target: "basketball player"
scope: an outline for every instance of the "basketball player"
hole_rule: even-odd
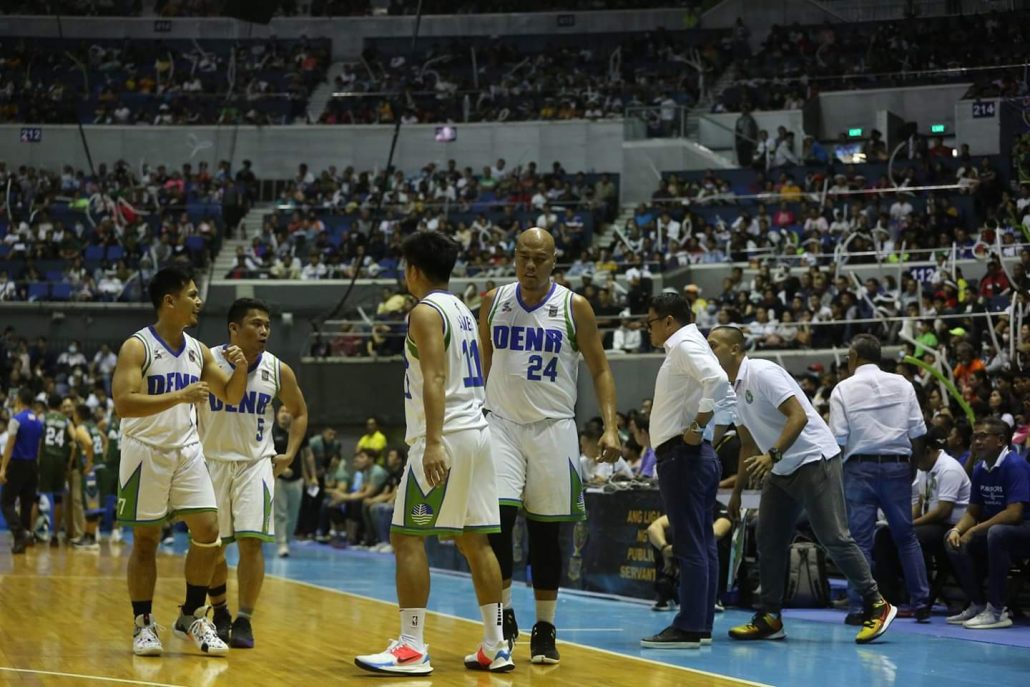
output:
[[[432,535],[453,536],[470,567],[483,621],[484,635],[478,650],[465,658],[465,668],[503,673],[514,669],[510,644],[502,637],[501,574],[486,534],[500,531],[494,468],[490,453],[490,435],[483,413],[483,381],[475,319],[463,302],[447,290],[458,252],[458,244],[438,232],[417,232],[404,241],[405,274],[409,291],[420,301],[409,315],[405,355],[405,390],[406,442],[411,446],[408,465],[398,486],[390,537],[396,558],[396,583],[401,619],[401,634],[382,653],[356,657],[356,665],[372,672],[426,676],[433,671],[423,633],[429,590],[429,569],[423,538]]]
[[[99,502],[99,494],[96,487],[95,461],[102,458],[104,451],[104,437],[93,419],[91,409],[85,403],[75,406],[73,417],[74,422],[73,437],[78,454],[75,459],[82,473],[81,488],[85,520],[84,533],[80,540],[74,543],[74,547],[92,550],[99,550],[96,536],[99,517],[102,512]],[[89,486],[92,485],[92,494]]]
[[[247,369],[244,353],[235,345],[227,348],[223,355],[236,367],[231,377],[223,372],[206,346],[185,333],[185,327],[196,326],[202,302],[192,276],[175,266],[157,271],[148,288],[158,322],[135,333],[121,347],[112,382],[112,395],[122,425],[122,454],[119,469],[118,523],[134,526],[134,540],[128,564],[128,588],[135,618],[133,649],[136,655],[158,656],[163,650],[151,609],[156,579],[156,553],[163,523],[173,516],[184,521],[192,535],[185,565],[186,596],[173,631],[181,638],[189,637],[204,654],[224,656],[229,651],[206,616],[205,599],[220,546],[215,496],[192,414],[192,403],[206,403],[211,392],[224,402],[238,405],[246,389]]]
[[[589,301],[550,280],[556,257],[553,237],[542,229],[532,228],[519,235],[515,249],[516,282],[488,292],[480,309],[479,330],[483,346],[483,370],[487,378],[487,409],[497,469],[502,532],[489,538],[502,569],[505,638],[514,641],[519,633],[511,600],[514,525],[520,506],[526,513],[537,621],[532,630],[530,651],[532,663],[557,664],[555,616],[561,571],[560,522],[586,519],[575,412],[579,358],[581,352],[592,376],[605,428],[599,442],[601,462],[614,462],[622,455],[616,422],[616,398],[614,382]]]
[[[234,623],[226,604],[228,569],[223,548],[219,553],[208,592],[214,609],[214,623],[221,638],[235,648],[252,648],[254,644],[251,620],[264,578],[264,560],[261,543],[275,541],[272,508],[276,477],[291,464],[305,437],[308,422],[306,405],[293,370],[265,349],[270,332],[269,309],[262,301],[242,297],[233,303],[228,313],[229,345],[240,347],[247,361],[247,389],[239,406],[224,404],[213,396],[198,407],[199,430],[218,505],[219,532],[223,545],[235,541],[239,549],[238,580],[238,614]],[[293,416],[286,453],[278,456],[271,436],[276,414],[272,401],[278,397]],[[229,375],[234,367],[226,360],[225,347],[214,347],[211,352],[218,366]]]
[[[43,415],[44,433],[40,456],[38,493],[43,494],[50,494],[52,503],[50,547],[59,546],[59,534],[63,534],[63,500],[66,489],[67,475],[71,461],[74,435],[71,419],[61,411],[63,399],[58,394],[50,394],[48,398],[48,411]]]

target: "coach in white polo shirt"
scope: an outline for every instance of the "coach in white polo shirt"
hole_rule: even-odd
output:
[[[928,582],[921,549],[912,525],[911,488],[912,477],[911,456],[922,455],[926,427],[912,383],[902,376],[880,370],[881,348],[879,340],[870,334],[859,334],[851,339],[848,355],[849,377],[835,386],[830,397],[830,429],[844,452],[844,483],[850,532],[868,560],[872,563],[872,551],[879,509],[884,512],[904,572],[909,604],[905,617],[915,617],[918,622],[928,621],[930,616]],[[850,610],[845,622],[855,625],[863,623],[862,601],[855,589],[849,585],[848,594]]]
[[[679,598],[681,607],[671,625],[656,635],[642,640],[641,645],[647,648],[699,648],[702,642],[710,641],[719,576],[718,552],[712,522],[722,465],[705,433],[717,407],[732,399],[729,381],[703,336],[693,323],[689,302],[674,291],[655,296],[649,306],[647,325],[652,345],[664,348],[666,356],[657,376],[649,429],[657,460],[657,473],[664,509],[674,530],[673,554],[680,564]]]
[[[740,495],[747,477],[763,481],[757,533],[761,595],[760,607],[750,623],[730,629],[730,637],[741,640],[782,639],[784,635],[781,614],[789,549],[800,513],[806,511],[816,538],[848,580],[859,590],[866,605],[865,621],[855,641],[864,644],[884,634],[897,612],[881,595],[866,560],[848,531],[842,485],[840,450],[826,423],[821,419],[793,377],[773,362],[745,357],[745,339],[740,328],[725,326],[713,329],[708,338],[712,350],[734,385],[741,447],[740,471],[729,507],[731,518],[739,515]]]

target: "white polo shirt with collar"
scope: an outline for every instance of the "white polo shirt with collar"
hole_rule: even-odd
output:
[[[654,395],[650,417],[650,435],[654,448],[671,439],[684,433],[699,412],[709,412],[715,410],[717,405],[731,399],[733,393],[726,375],[703,335],[694,324],[687,324],[672,334],[664,343],[666,356],[656,378]]]
[[[796,440],[772,469],[773,474],[784,476],[791,474],[804,465],[836,456],[841,452],[829,428],[816,411],[794,378],[784,369],[771,361],[744,357],[738,370],[734,385],[737,415],[740,422],[750,433],[759,449],[765,454],[774,446],[786,425],[787,419],[778,407],[791,396],[795,396],[805,411],[808,422]]]
[[[844,460],[855,454],[876,455],[910,455],[912,451],[911,440],[926,434],[927,430],[913,385],[903,376],[882,371],[876,364],[863,364],[848,378],[836,385],[830,396],[830,428],[838,444],[844,447]]]

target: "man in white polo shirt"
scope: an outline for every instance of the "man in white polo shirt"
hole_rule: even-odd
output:
[[[830,428],[844,455],[844,482],[850,532],[868,561],[872,562],[872,551],[879,509],[884,513],[904,571],[909,603],[902,617],[915,617],[918,622],[927,622],[930,616],[928,583],[921,548],[912,526],[910,457],[922,455],[926,427],[912,383],[905,377],[880,370],[881,348],[879,340],[870,334],[859,334],[851,339],[848,354],[848,369],[851,374],[834,388],[830,397]],[[854,587],[848,585],[849,612],[845,622],[854,626],[863,624],[862,600]]]
[[[741,439],[740,470],[729,507],[731,517],[738,518],[741,491],[748,478],[763,481],[757,533],[761,590],[760,608],[750,623],[729,630],[730,637],[740,640],[781,639],[785,637],[781,615],[788,555],[800,513],[806,511],[815,536],[839,568],[860,593],[866,605],[866,618],[855,642],[868,644],[886,631],[898,611],[881,596],[866,559],[849,533],[843,495],[840,450],[826,423],[819,416],[791,374],[773,362],[745,357],[745,337],[739,328],[724,326],[713,329],[707,341],[731,381],[736,397],[738,422],[737,429]]]
[[[728,380],[704,338],[692,321],[690,305],[683,296],[673,292],[654,296],[649,306],[647,325],[653,347],[664,347],[666,357],[657,375],[649,428],[656,455],[659,483],[664,509],[675,532],[673,554],[680,566],[679,599],[681,607],[671,625],[656,635],[643,639],[640,644],[646,648],[696,648],[710,642],[719,577],[718,549],[711,524],[722,467],[705,430],[717,408],[722,408],[734,398]]]

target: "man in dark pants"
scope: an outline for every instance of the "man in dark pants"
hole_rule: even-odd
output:
[[[870,334],[859,334],[851,340],[848,355],[849,376],[834,388],[830,397],[830,429],[842,449],[844,461],[844,482],[850,532],[871,564],[878,511],[883,511],[896,546],[907,585],[909,606],[903,616],[914,617],[920,622],[927,622],[930,616],[928,581],[921,549],[912,524],[911,494],[912,472],[910,465],[911,456],[922,456],[926,427],[912,383],[902,376],[880,370],[881,348],[879,340]],[[848,585],[849,610],[845,623],[860,626],[864,621],[862,599],[853,585]]]
[[[922,550],[928,577],[930,571],[936,568],[938,581],[944,581],[952,571],[944,542],[946,531],[960,521],[969,503],[971,483],[960,462],[945,451],[948,434],[943,428],[931,427],[924,438],[925,448],[921,456],[914,456],[918,471],[912,490],[912,506],[913,528]],[[896,590],[903,571],[889,526],[877,530],[873,551],[877,583],[890,601],[901,596]]]
[[[735,147],[739,166],[748,167],[752,164],[756,141],[758,137],[758,126],[751,113],[750,107],[745,105],[735,123],[734,135],[735,141]]]
[[[856,637],[857,644],[869,643],[885,633],[898,611],[883,598],[871,574],[869,564],[848,530],[839,448],[833,435],[795,380],[786,370],[770,361],[747,359],[744,335],[738,327],[722,326],[714,328],[707,338],[713,352],[733,383],[738,421],[736,426],[741,438],[741,469],[728,508],[731,518],[738,519],[741,493],[747,478],[763,482],[757,534],[761,587],[761,607],[749,623],[730,629],[730,637],[739,640],[784,639],[781,616],[790,548],[800,514],[806,511],[815,536],[845,576],[861,594],[866,606],[865,622]]]
[[[15,403],[15,413],[9,423],[8,438],[0,465],[0,482],[3,486],[2,501],[3,514],[13,536],[12,553],[16,554],[25,553],[28,540],[32,537],[30,530],[33,503],[35,499],[38,479],[37,462],[43,430],[43,424],[32,410],[33,394],[26,386],[19,390]],[[20,515],[15,508],[15,501],[20,501]]]
[[[691,308],[680,294],[664,293],[652,299],[648,312],[647,325],[652,346],[665,348],[666,357],[658,373],[650,419],[650,435],[655,446],[659,484],[664,508],[676,533],[672,551],[680,567],[679,593],[680,609],[671,625],[656,635],[642,639],[641,646],[648,648],[699,648],[702,643],[710,643],[719,574],[718,554],[712,519],[721,472],[721,465],[710,442],[703,438],[705,427],[712,418],[716,405],[732,397],[729,381],[701,333],[691,321]]]

